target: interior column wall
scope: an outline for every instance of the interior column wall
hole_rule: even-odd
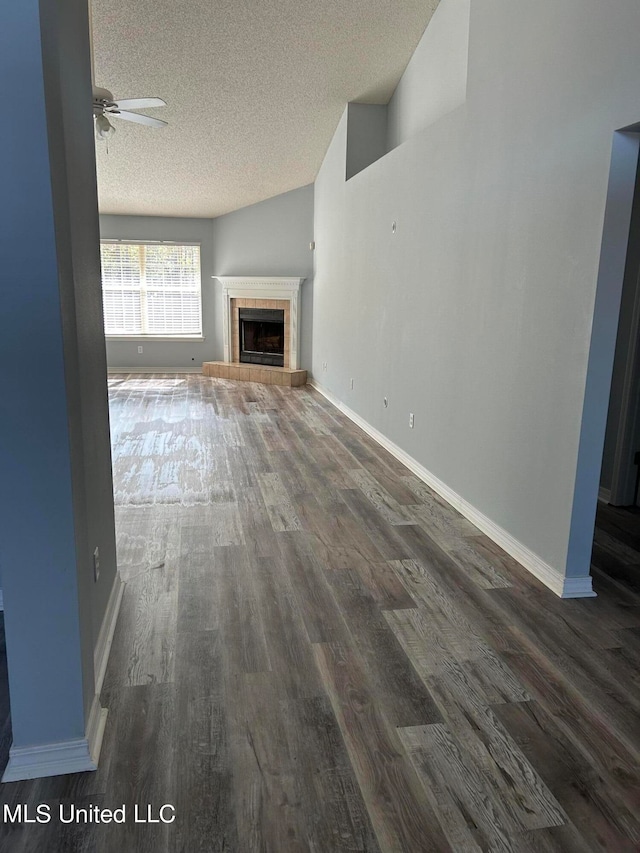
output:
[[[6,285],[2,287],[0,351],[6,368],[0,410],[0,502],[4,511],[0,541],[14,749],[83,739],[95,695],[93,661],[95,645],[116,573],[106,378],[99,275],[97,199],[91,118],[86,109],[91,97],[87,8],[82,0],[46,3],[26,0],[6,8],[0,43],[0,73],[4,80],[20,80],[20,86],[7,86],[5,107],[12,117],[0,138],[0,168],[3,190],[1,242]],[[93,548],[100,548],[102,574],[94,582]]]

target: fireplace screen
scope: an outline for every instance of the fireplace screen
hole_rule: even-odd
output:
[[[239,312],[240,354],[240,362],[279,366],[284,366],[284,311],[272,309],[248,309],[242,308]]]

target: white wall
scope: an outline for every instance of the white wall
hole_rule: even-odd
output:
[[[527,4],[490,0],[473,4],[468,30],[465,23],[466,0],[443,0],[403,78],[428,82],[433,65],[424,45],[438,45],[440,22],[446,22],[446,44],[455,47],[448,24],[458,19],[458,48],[468,43],[466,101],[437,120],[413,83],[389,113],[391,139],[411,138],[345,183],[346,114],[340,123],[320,171],[315,187],[315,274],[313,374],[330,391],[511,536],[562,575],[587,575],[589,562],[584,534],[568,559],[587,373],[613,133],[640,118],[638,95],[640,7],[635,0],[562,0]],[[599,365],[604,376],[614,351],[610,330],[600,341]],[[458,65],[454,67],[455,85],[441,80],[443,88],[459,90]],[[415,412],[415,430],[408,429],[408,412]]]

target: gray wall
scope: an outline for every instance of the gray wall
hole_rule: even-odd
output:
[[[201,243],[201,262],[204,341],[155,341],[149,340],[107,341],[107,356],[109,368],[173,370],[200,368],[203,361],[213,360],[219,357],[217,326],[221,321],[215,305],[214,284],[211,277],[213,273],[212,225],[209,219],[100,215],[100,234],[102,238],[118,238],[130,240],[158,240],[196,242]],[[143,354],[138,354],[138,345],[143,346]]]
[[[387,152],[387,105],[349,103],[347,107],[347,139],[346,162],[346,179],[348,180],[381,157]]]
[[[216,275],[231,276],[303,276],[307,278],[302,286],[301,307],[301,367],[309,369],[311,365],[313,288],[313,254],[308,247],[313,238],[313,185],[309,185],[214,219],[213,232],[214,271]],[[216,281],[217,291],[218,318],[222,316],[222,298],[221,285]],[[222,326],[219,322],[220,345],[218,358],[222,358]]]
[[[200,242],[203,304],[203,342],[134,340],[130,341],[107,341],[107,358],[110,369],[142,369],[173,370],[200,368],[203,361],[223,359],[222,313],[222,288],[212,275],[256,275],[306,276],[303,286],[301,321],[301,360],[303,368],[311,365],[313,274],[313,256],[308,244],[313,240],[313,186],[309,185],[214,219],[201,219],[104,215],[99,218],[102,238],[120,238],[132,240],[162,240]],[[143,345],[143,355],[136,352],[139,345]]]
[[[440,3],[388,105],[388,121],[387,146],[389,150],[398,146],[465,102],[468,71],[468,43],[471,0],[451,0]]]
[[[105,364],[100,295],[97,201],[92,127],[84,106],[91,98],[87,7],[83,0],[60,0],[42,5],[42,24],[38,0],[28,0],[8,6],[0,36],[0,76],[21,83],[7,90],[5,104],[12,117],[0,138],[0,169],[4,202],[0,211],[4,285],[0,292],[0,353],[5,366],[4,393],[0,402],[0,501],[3,521],[0,542],[14,747],[55,742],[81,737],[94,695],[93,650],[116,571]],[[92,550],[100,547],[102,575],[98,584],[93,581]]]
[[[600,459],[585,481],[578,478],[578,452],[583,434],[583,414],[613,133],[639,119],[638,99],[640,6],[633,0],[618,0],[605,6],[595,0],[515,4],[507,0],[474,4],[468,28],[465,21],[466,0],[443,0],[423,39],[437,46],[444,21],[443,37],[457,56],[468,46],[468,77],[463,104],[443,97],[443,114],[434,118],[433,97],[427,104],[413,85],[389,112],[389,138],[404,143],[345,183],[346,113],[338,128],[315,183],[314,375],[323,385],[479,510],[562,574],[587,575],[589,562],[585,534],[595,495]],[[431,58],[419,46],[403,79],[430,81]],[[603,327],[593,359],[605,378],[613,356],[611,333]],[[603,400],[596,395],[585,410],[599,418],[590,440],[591,451],[604,436]],[[459,65],[454,65],[451,79],[438,82],[449,92],[460,92]],[[576,486],[584,487],[588,508],[573,506]],[[583,525],[579,538],[571,523],[582,512]],[[457,48],[448,23],[458,18]],[[415,429],[408,428],[408,412],[415,412]],[[581,544],[569,554],[570,535]]]

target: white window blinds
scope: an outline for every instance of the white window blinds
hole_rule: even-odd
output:
[[[200,259],[200,246],[180,244],[139,244],[103,241],[101,247],[103,303],[106,335],[196,336],[202,334]]]

